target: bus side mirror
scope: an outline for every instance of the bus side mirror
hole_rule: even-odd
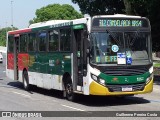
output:
[[[86,31],[85,29],[83,34],[86,39],[88,36],[89,35],[87,29]]]

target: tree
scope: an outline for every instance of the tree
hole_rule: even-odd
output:
[[[132,13],[131,2],[128,0],[124,0],[125,10],[126,14],[131,15]]]
[[[11,27],[8,27],[0,29],[0,46],[6,46],[6,38],[7,32],[12,30],[12,28]],[[17,28],[13,27],[13,30],[17,30]]]
[[[159,4],[160,6],[160,1],[158,0],[150,0],[152,1],[148,2],[148,8],[149,6],[148,14],[149,12],[148,17],[149,18],[151,22],[152,32],[153,49],[155,51],[160,51],[160,39],[159,41],[160,37],[160,31],[159,33],[160,27],[160,22],[159,24],[160,18],[160,11],[159,6],[160,8]]]
[[[41,22],[51,20],[64,20],[64,19],[68,20],[80,18],[84,17],[82,15],[82,14],[77,12],[71,5],[65,4],[62,5],[58,4],[51,4],[49,5],[36,10],[36,17],[29,21],[30,24],[33,23]]]
[[[150,4],[150,0],[122,0],[124,1],[125,9],[126,14],[133,15],[137,15],[146,16],[150,13],[148,13],[150,8],[149,2]]]
[[[159,30],[160,26],[159,22],[160,20],[160,8],[159,10],[160,1],[158,0],[124,0],[125,7],[126,9],[126,13],[128,14],[144,16],[148,18],[149,18],[150,22],[151,22],[152,34],[153,48],[152,46],[153,50],[154,51],[160,51],[160,40],[159,42],[160,34]]]
[[[80,9],[80,10],[82,13],[83,14],[89,14],[90,16],[99,15],[117,14],[118,13],[120,14],[125,12],[124,9],[125,9],[124,5],[123,0],[72,0],[72,2],[79,5]]]
[[[160,20],[160,11],[159,7],[160,3],[160,0],[72,0],[72,2],[79,5],[80,9],[83,14],[88,14],[92,16],[95,15],[109,14],[122,13],[130,15],[137,15],[149,18],[149,19],[151,23],[152,31],[153,51],[160,51],[160,42],[159,37],[160,39],[160,34],[159,30],[160,26],[159,22]]]

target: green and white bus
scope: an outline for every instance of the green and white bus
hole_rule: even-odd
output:
[[[103,15],[72,20],[54,20],[30,25],[29,28],[8,32],[7,39],[7,62],[6,73],[9,78],[22,82],[26,90],[29,90],[31,84],[42,88],[59,90],[64,92],[64,96],[66,96],[68,100],[74,100],[76,93],[87,95],[101,95],[106,96],[113,95],[117,96],[126,95],[142,94],[151,92],[153,88],[153,73],[152,52],[151,29],[149,20],[146,17],[121,15],[117,14],[118,15]]]

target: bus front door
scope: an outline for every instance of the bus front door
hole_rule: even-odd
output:
[[[18,59],[19,45],[19,36],[18,35],[14,37],[14,80],[18,80],[19,79],[18,70]]]
[[[85,32],[84,28],[82,29],[78,29],[74,30],[73,35],[74,33],[73,49],[73,80],[74,78],[73,83],[73,90],[78,91],[82,91],[83,83],[83,77],[85,76],[84,74],[84,70],[85,70],[87,66],[86,66],[84,58],[85,58],[84,47],[85,49],[84,40],[84,30]]]

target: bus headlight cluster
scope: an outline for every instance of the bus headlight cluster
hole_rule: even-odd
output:
[[[151,66],[150,70],[149,68],[149,73],[152,74],[153,72],[153,66]]]
[[[105,80],[101,79],[99,79],[100,84],[105,85]]]
[[[151,74],[146,80],[146,84],[148,84],[153,78],[153,74]]]
[[[95,75],[91,74],[91,78],[95,81],[103,85],[105,85],[105,80],[104,80],[100,78]]]
[[[98,77],[92,74],[91,75],[92,79],[96,81],[98,81]]]

